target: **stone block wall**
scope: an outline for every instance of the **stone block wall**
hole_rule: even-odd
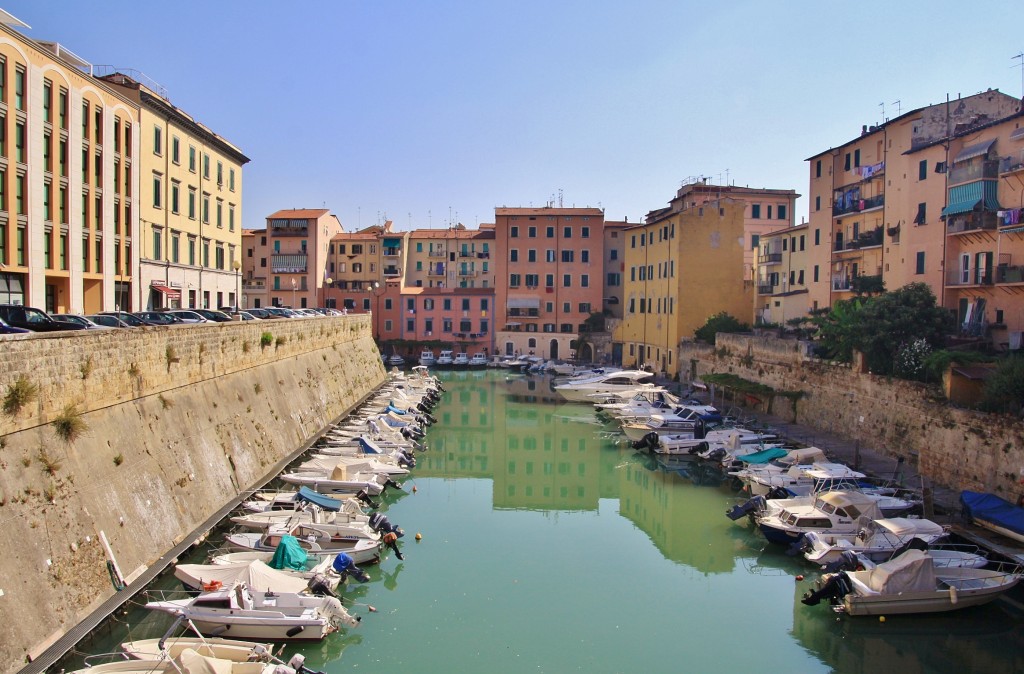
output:
[[[806,395],[796,403],[795,421],[812,428],[860,440],[864,445],[895,457],[904,456],[924,476],[948,488],[994,492],[1014,502],[1024,491],[1024,423],[1016,418],[951,407],[936,388],[923,384],[856,372],[851,367],[810,358],[806,343],[771,337],[718,334],[715,347],[693,343],[683,343],[680,355],[684,373],[694,372],[698,378],[708,373],[729,373],[785,391],[801,391]],[[789,400],[776,397],[772,412],[787,419],[794,415]]]
[[[106,534],[123,574],[132,578],[180,541],[239,492],[263,481],[277,464],[378,386],[386,376],[365,315],[330,318],[106,331],[62,337],[36,336],[0,341],[0,396],[22,375],[39,388],[35,399],[15,414],[0,413],[0,518],[10,544],[0,560],[0,650],[9,672],[19,668],[33,649],[63,633],[114,592],[97,535]],[[53,422],[69,405],[84,429],[74,440],[62,440]]]

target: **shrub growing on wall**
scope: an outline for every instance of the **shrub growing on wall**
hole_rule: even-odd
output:
[[[740,321],[726,312],[721,312],[709,317],[704,325],[696,330],[694,334],[695,338],[712,345],[715,344],[716,336],[717,332],[734,333],[749,332],[750,326]]]

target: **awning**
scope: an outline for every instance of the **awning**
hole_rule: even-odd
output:
[[[980,156],[988,154],[996,139],[991,140],[965,147],[958,154],[954,160],[954,164],[964,161]]]
[[[980,198],[952,203],[944,208],[942,209],[941,216],[943,217],[974,211],[981,202]]]
[[[525,309],[539,309],[540,305],[540,299],[536,297],[526,297],[516,298],[512,297],[507,299],[506,308]]]
[[[383,241],[383,246],[387,248],[393,248],[400,247],[402,239],[400,238],[385,238]]]
[[[271,264],[272,272],[277,273],[305,273],[307,269],[307,255],[301,254],[273,254],[271,257]]]
[[[181,296],[180,290],[157,284],[152,284],[151,289],[159,292],[165,296],[169,300],[180,300]]]
[[[507,327],[518,327],[522,325],[522,323],[518,322],[509,322],[504,325]]]

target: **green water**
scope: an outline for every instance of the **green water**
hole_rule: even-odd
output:
[[[390,497],[387,514],[408,533],[403,540],[404,563],[391,556],[369,570],[374,580],[351,593],[364,617],[360,628],[300,647],[309,666],[335,674],[354,671],[471,672],[901,672],[1024,672],[1024,617],[1006,602],[942,616],[892,616],[886,620],[838,618],[825,606],[806,607],[797,600],[807,586],[794,577],[811,569],[767,545],[748,525],[728,521],[723,511],[736,500],[728,486],[686,464],[673,471],[602,437],[591,407],[557,402],[548,379],[507,378],[505,370],[443,374],[448,391],[434,413],[440,422],[428,432],[428,446],[402,496]],[[160,631],[165,617],[136,618],[135,633]]]

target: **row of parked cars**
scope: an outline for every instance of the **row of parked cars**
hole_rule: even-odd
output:
[[[216,323],[232,321],[236,309],[222,306],[220,310],[198,309],[175,309],[155,311],[126,312],[122,311],[102,312],[88,315],[66,314],[50,314],[35,308],[10,304],[0,304],[0,334],[96,329],[127,328],[181,324]],[[269,307],[237,311],[242,320],[265,320],[307,318],[342,314],[333,309],[289,309],[277,307]]]

